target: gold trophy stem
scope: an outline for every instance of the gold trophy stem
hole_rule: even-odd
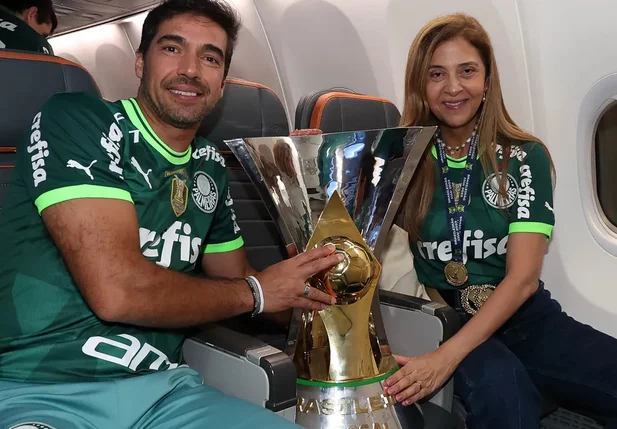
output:
[[[336,305],[319,312],[326,329],[330,345],[330,356],[329,375],[331,381],[339,381],[358,380],[377,376],[379,372],[371,346],[369,332],[369,312],[375,289],[373,286],[362,299],[355,303],[342,306]]]

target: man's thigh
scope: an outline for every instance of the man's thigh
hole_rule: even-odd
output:
[[[240,399],[226,395],[217,390],[202,384],[199,376],[194,377],[188,377],[180,382],[176,382],[172,391],[152,407],[135,426],[135,429],[157,429],[164,428],[201,429],[205,427],[223,427],[228,429],[255,428],[273,428],[290,429],[300,427],[266,409]]]
[[[8,382],[0,381],[0,429],[103,429],[115,427],[115,423],[110,421],[116,409],[102,406],[99,410],[92,405],[110,403],[105,396],[105,389],[92,390],[87,386],[91,383],[76,384],[37,384]],[[101,388],[108,383],[100,383]]]

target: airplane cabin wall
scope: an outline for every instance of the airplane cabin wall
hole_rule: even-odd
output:
[[[535,132],[548,146],[556,166],[557,176],[554,208],[557,220],[553,238],[543,271],[543,276],[547,286],[569,314],[613,336],[617,336],[617,234],[604,218],[596,199],[594,137],[597,123],[606,107],[617,95],[617,52],[612,41],[617,39],[617,28],[613,19],[617,11],[617,4],[610,0],[594,0],[590,2],[561,2],[529,0],[518,0],[531,86],[531,103],[533,108]],[[613,177],[610,187],[617,194],[617,180]],[[612,128],[609,133],[614,145],[616,129]],[[617,158],[600,162],[612,162],[613,169]]]
[[[564,4],[556,0],[540,2],[533,0],[478,0],[463,3],[455,0],[229,0],[240,13],[244,24],[230,70],[231,76],[263,83],[275,91],[286,107],[291,126],[299,98],[310,92],[338,86],[390,99],[402,110],[405,68],[409,46],[419,29],[431,19],[442,14],[462,11],[476,17],[488,31],[494,45],[506,105],[512,117],[523,128],[537,134],[549,147],[557,168],[557,185],[554,205],[557,221],[542,275],[547,287],[571,315],[617,337],[617,291],[613,274],[617,255],[617,231],[608,227],[595,199],[593,156],[593,135],[600,112],[617,92],[617,53],[596,48],[616,39],[617,31],[611,19],[617,7],[609,0],[595,0],[593,9],[582,2]],[[134,51],[138,45],[144,13],[118,23],[107,24],[50,39],[57,54],[80,62],[93,74],[106,98],[116,99],[135,95],[138,83],[134,75]]]

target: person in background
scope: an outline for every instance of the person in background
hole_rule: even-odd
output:
[[[386,381],[387,392],[405,405],[409,405],[432,393],[454,375],[454,390],[467,410],[467,428],[536,429],[540,426],[543,401],[541,390],[561,401],[590,410],[611,420],[607,428],[616,428],[617,404],[617,340],[575,320],[564,312],[540,280],[541,268],[555,221],[553,198],[554,167],[548,149],[538,138],[524,131],[513,121],[505,107],[493,48],[487,33],[477,20],[463,13],[436,18],[421,29],[410,48],[405,79],[405,97],[401,126],[439,126],[434,145],[429,146],[412,180],[403,218],[410,241],[419,280],[435,300],[442,300],[461,313],[464,324],[458,332],[434,351],[421,356],[396,358],[403,367]]]
[[[52,47],[46,39],[55,32],[58,22],[53,7],[52,0],[0,0],[0,49],[21,50],[54,55]]]

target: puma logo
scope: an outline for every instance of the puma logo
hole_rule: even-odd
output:
[[[147,172],[144,172],[138,162],[134,157],[131,158],[131,163],[136,169],[144,178],[150,189],[152,189],[152,185],[151,184],[148,176],[151,172],[152,170],[150,169],[149,168]]]
[[[78,162],[74,160],[69,160],[67,163],[67,167],[70,168],[75,168],[81,170],[82,170],[89,176],[91,180],[94,180],[94,178],[90,171],[90,167],[91,168],[93,164],[97,162],[97,160],[93,160],[88,167],[85,167]]]
[[[554,213],[554,211],[552,207],[550,206],[548,202],[545,202],[545,207],[549,210]]]

